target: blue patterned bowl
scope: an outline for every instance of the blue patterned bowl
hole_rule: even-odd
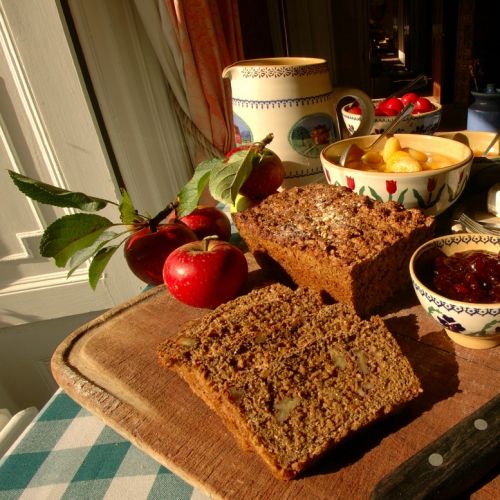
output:
[[[439,237],[429,241],[418,248],[413,255],[409,263],[411,277],[414,289],[419,300],[425,311],[443,327],[450,338],[459,345],[476,349],[482,349],[494,347],[500,344],[500,303],[480,304],[452,300],[442,296],[425,286],[417,276],[415,271],[425,254],[434,249],[438,249],[447,255],[470,250],[483,250],[499,254],[500,248],[500,236],[472,233],[461,233]]]
[[[442,108],[439,103],[431,99],[435,107],[433,111],[417,114],[411,114],[402,121],[394,132],[397,133],[410,133],[431,135],[437,130],[441,120]],[[349,110],[351,103],[342,107],[341,112],[347,129],[351,135],[357,130],[361,122],[361,116],[350,112]],[[388,128],[396,118],[395,116],[375,116],[375,119],[370,134],[380,134]],[[373,102],[374,108],[385,99],[374,99]]]

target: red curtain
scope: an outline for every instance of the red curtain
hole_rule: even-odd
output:
[[[176,35],[181,52],[186,88],[186,95],[191,114],[191,119],[207,140],[221,152],[225,153],[234,146],[231,97],[229,83],[221,78],[224,67],[244,58],[237,0],[162,0],[177,30]]]

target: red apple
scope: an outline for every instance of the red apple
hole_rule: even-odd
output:
[[[265,147],[262,152],[255,155],[253,163],[253,168],[251,173],[244,183],[239,192],[251,199],[262,199],[274,193],[281,185],[285,176],[285,169],[279,157],[273,152]],[[253,147],[255,145],[243,145],[229,152],[225,157],[225,161],[228,161],[234,153]]]
[[[141,280],[150,285],[158,285],[163,283],[162,271],[164,263],[168,255],[178,247],[186,243],[198,240],[195,233],[185,225],[180,223],[167,223],[169,224],[159,225],[156,232],[152,232],[148,226],[133,233],[126,241],[124,251],[126,260],[131,271]]]
[[[219,239],[227,241],[231,238],[231,222],[224,212],[215,207],[209,206],[199,206],[191,213],[178,219],[191,229],[196,234],[197,239],[201,240],[208,236],[218,236]],[[173,222],[176,218],[175,212],[171,212],[167,218],[167,222]]]
[[[203,240],[185,244],[172,252],[165,261],[163,272],[164,283],[172,295],[180,301],[191,306],[205,308],[213,308],[236,297],[242,291],[248,276],[248,267],[246,259],[242,251],[230,243],[214,239],[205,239]]]
[[[424,97],[420,97],[416,100],[414,109],[413,114],[425,113],[426,112],[433,111],[435,108],[433,104],[426,98]]]

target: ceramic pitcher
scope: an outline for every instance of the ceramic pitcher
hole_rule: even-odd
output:
[[[497,132],[500,128],[500,89],[493,84],[487,84],[485,91],[471,91],[474,100],[468,109],[467,118],[467,130],[478,131]]]
[[[362,122],[354,135],[369,135],[374,119],[373,106],[369,97],[361,90],[346,88],[332,88],[328,66],[325,59],[296,57],[281,57],[239,61],[223,69],[222,78],[230,78],[231,84],[236,145],[262,140],[270,133],[274,133],[274,139],[269,147],[280,157],[285,167],[286,177],[283,187],[304,184],[318,180],[321,176],[322,168],[319,156],[322,149],[329,144],[341,139],[340,113],[336,110],[340,100],[347,96],[352,97],[358,101],[362,110]]]

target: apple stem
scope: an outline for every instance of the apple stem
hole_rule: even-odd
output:
[[[149,226],[152,233],[156,232],[158,226],[160,222],[164,219],[174,210],[175,210],[178,205],[178,202],[170,202],[167,206],[156,215],[149,221]]]
[[[264,139],[255,143],[254,142],[255,149],[256,147],[256,152],[261,153],[262,153],[265,148],[268,144],[272,142],[274,135],[273,133],[269,133]]]
[[[204,252],[208,251],[208,249],[210,241],[217,240],[219,239],[217,235],[211,235],[203,238],[202,243],[202,247]]]

